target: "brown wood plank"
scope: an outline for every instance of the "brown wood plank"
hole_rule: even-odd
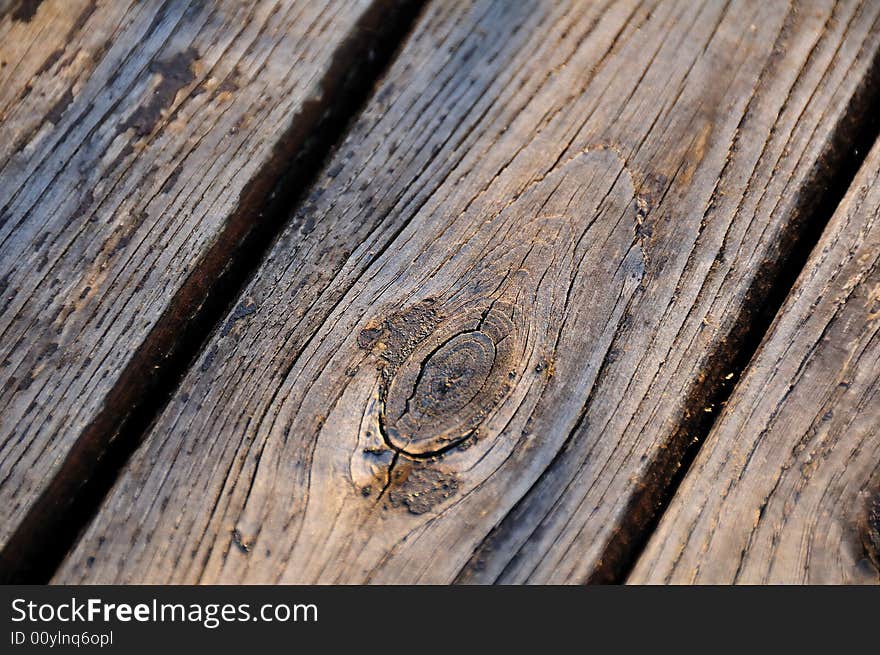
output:
[[[707,389],[724,378],[742,330],[786,256],[838,156],[880,41],[880,6],[870,2],[762,2],[536,3],[433,3],[339,154],[157,423],[55,579],[60,582],[315,582],[581,581],[608,572],[631,523],[650,513],[636,506],[674,473],[689,438],[685,431]]]
[[[880,350],[880,142],[873,149],[814,252],[755,359],[735,391],[634,570],[630,582],[831,584],[880,583]]]
[[[343,0],[290,2],[46,2],[12,6],[0,21],[0,440],[0,545],[4,572],[29,551],[58,537],[53,532],[38,539],[33,532],[64,514],[67,504],[175,348],[180,332],[189,327],[217,276],[233,262],[236,248],[265,227],[260,209],[285,167],[304,152],[335,105],[344,101],[346,85],[383,31],[376,27],[393,19],[399,3]],[[6,548],[15,533],[17,546]]]

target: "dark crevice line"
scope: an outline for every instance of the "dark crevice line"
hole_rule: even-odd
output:
[[[393,473],[400,456],[400,452],[395,449],[390,463],[389,464],[387,474],[386,481],[378,495],[376,505],[379,503],[393,482]]]
[[[0,556],[0,583],[47,583],[82,532],[93,518],[127,462],[171,398],[215,330],[231,310],[304,195],[368,101],[375,84],[387,68],[413,26],[425,0],[376,0],[362,15],[345,41],[338,47],[320,83],[321,99],[305,102],[276,143],[269,161],[241,192],[237,209],[169,304],[144,342],[137,348],[107,398],[103,408],[80,435],[61,466],[8,541]]]
[[[586,583],[624,583],[663,516],[735,387],[742,372],[746,370],[812,253],[828,223],[843,199],[865,158],[880,134],[880,52],[876,52],[864,79],[855,92],[827,144],[798,193],[794,206],[793,219],[788,225],[776,252],[760,265],[761,272],[746,290],[744,303],[723,346],[713,352],[703,368],[707,379],[693,386],[684,403],[690,416],[683,416],[668,448],[661,451],[649,465],[638,489],[627,504],[623,522],[605,547],[598,567]],[[715,408],[711,413],[703,412],[704,407]],[[725,379],[730,372],[736,374],[730,379]]]

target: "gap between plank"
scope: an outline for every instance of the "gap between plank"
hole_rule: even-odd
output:
[[[151,333],[135,353],[109,394],[107,403],[76,442],[59,470],[17,528],[0,555],[0,583],[47,583],[83,529],[88,525],[128,460],[140,444],[149,426],[159,416],[207,341],[253,275],[299,201],[369,99],[376,80],[382,76],[414,24],[427,0],[400,0],[390,13],[384,3],[376,2],[360,17],[351,34],[336,52],[321,82],[322,100],[306,103],[275,145],[271,159],[242,192],[238,206],[217,239],[167,307]]]
[[[880,134],[880,52],[872,60],[866,76],[851,100],[832,138],[810,173],[810,182],[800,190],[796,203],[798,220],[792,225],[787,240],[780,244],[778,256],[762,265],[763,274],[756,278],[745,294],[752,301],[744,305],[724,349],[714,352],[706,369],[706,382],[694,386],[685,404],[690,410],[690,417],[683,417],[670,447],[651,463],[640,492],[630,499],[621,528],[605,548],[602,567],[586,582],[605,584],[624,583],[671,502],[742,374],[749,365],[830,220],[846,193],[872,146]],[[703,412],[706,407],[716,408],[712,413]],[[725,379],[730,371],[736,373],[731,379]]]

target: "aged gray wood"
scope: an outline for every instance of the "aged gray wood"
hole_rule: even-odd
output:
[[[433,3],[345,144],[149,435],[55,579],[62,582],[576,582],[608,574],[617,564],[633,523],[650,516],[650,497],[673,474],[689,438],[686,431],[706,389],[726,377],[732,346],[813,201],[837,155],[832,146],[846,130],[851,101],[863,84],[878,47],[880,6],[870,2],[772,2],[534,3]]]
[[[342,99],[336,89],[355,67],[351,52],[340,58],[356,33],[388,19],[390,3],[348,0],[288,2],[85,2],[60,0],[11,6],[0,22],[0,421],[0,548],[27,519],[33,525],[57,519],[124,416],[136,405],[152,374],[172,349],[178,330],[187,324],[216,276],[229,262],[234,249],[261,219],[258,212],[283,167],[295,157],[333,103]],[[4,570],[21,556],[3,551]]]
[[[734,393],[633,572],[630,582],[719,583],[880,583],[880,309],[880,144],[875,146],[808,263],[751,366]]]

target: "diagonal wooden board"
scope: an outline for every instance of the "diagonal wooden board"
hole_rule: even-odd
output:
[[[880,582],[880,362],[880,142],[873,149],[814,252],[751,366],[736,390],[636,566],[629,581],[636,583],[784,583],[843,584]]]
[[[838,159],[880,43],[880,7],[870,2],[763,3],[632,2],[432,4],[348,139],[172,400],[54,580],[63,582],[578,582],[613,571],[632,526],[650,516],[650,495],[667,484],[689,440],[687,430],[709,388],[727,376],[738,340]]]
[[[0,548],[22,524],[48,525],[60,514],[127,413],[138,403],[155,369],[161,367],[219,273],[231,263],[236,248],[264,219],[258,212],[283,169],[314,136],[326,114],[343,101],[347,80],[373,46],[377,23],[391,21],[398,2],[332,0],[328,2],[88,2],[48,1],[11,6],[0,20],[0,404]],[[3,550],[4,569],[20,556]]]

